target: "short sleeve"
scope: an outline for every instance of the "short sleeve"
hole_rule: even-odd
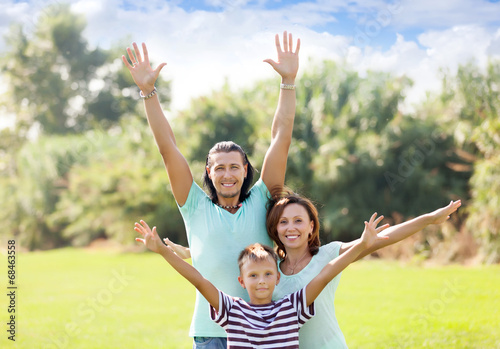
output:
[[[228,315],[233,303],[233,298],[227,295],[223,292],[219,290],[219,309],[217,310],[209,304],[210,312],[210,316],[213,321],[222,327],[228,326]]]
[[[292,304],[296,310],[298,318],[299,326],[301,326],[309,320],[315,315],[314,301],[311,305],[307,306],[306,295],[306,286],[300,290],[296,292],[289,295]]]
[[[331,260],[339,256],[340,249],[342,245],[342,242],[338,241],[335,241],[331,242],[326,245],[322,246],[322,248],[327,256]]]
[[[267,187],[263,181],[262,178],[259,178],[259,179],[254,185],[251,190],[251,192],[258,192],[259,196],[264,197],[262,198],[269,199],[270,197],[270,193]]]
[[[200,198],[206,196],[206,193],[201,189],[197,183],[193,180],[188,196],[185,203],[181,206],[177,205],[181,213],[187,215],[195,210],[200,201]]]

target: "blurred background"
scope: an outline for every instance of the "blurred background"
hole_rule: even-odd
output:
[[[44,250],[68,246],[86,246],[100,240],[125,246],[134,244],[133,223],[141,218],[154,224],[174,241],[186,244],[185,231],[160,158],[145,118],[138,90],[120,59],[132,41],[148,42],[153,66],[165,60],[168,64],[157,83],[160,97],[181,149],[199,183],[207,150],[217,141],[231,139],[243,146],[257,170],[269,145],[271,121],[277,101],[279,78],[261,59],[276,57],[273,35],[287,29],[302,39],[301,66],[297,83],[297,111],[286,181],[291,188],[317,202],[322,220],[322,242],[358,238],[364,220],[374,211],[384,214],[393,225],[461,198],[462,207],[445,226],[429,228],[409,243],[379,252],[381,256],[445,261],[497,263],[500,259],[500,125],[499,112],[500,51],[499,1],[463,2],[463,8],[453,8],[446,2],[424,21],[408,20],[421,14],[422,8],[404,1],[384,2],[369,5],[359,2],[346,5],[307,1],[278,2],[228,1],[203,1],[161,2],[138,6],[127,2],[57,1],[37,2],[15,1],[2,17],[0,129],[0,219],[7,223],[1,233],[2,245],[13,238],[23,250]],[[242,26],[234,26],[244,17]]]

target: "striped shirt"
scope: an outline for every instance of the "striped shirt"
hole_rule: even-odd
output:
[[[269,349],[276,348],[299,349],[298,331],[302,325],[314,316],[314,302],[307,308],[306,303],[305,287],[300,290],[268,304],[260,305],[250,304],[240,298],[229,296],[219,290],[219,311],[210,306],[210,317],[227,332],[228,348],[234,349],[243,348],[252,348]]]

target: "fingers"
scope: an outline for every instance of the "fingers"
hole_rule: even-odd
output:
[[[149,232],[151,231],[150,227],[149,226],[144,220],[140,220],[140,222],[145,229]]]
[[[145,43],[142,43],[142,47],[144,56],[144,61],[149,62],[149,57],[147,48]]]
[[[390,227],[390,224],[386,223],[388,224],[384,224],[383,226],[377,228],[376,230],[377,234],[386,229]],[[388,236],[382,236],[382,238],[388,238]]]
[[[275,69],[276,69],[277,64],[278,63],[271,59],[266,59],[262,61],[265,62],[269,64]]]
[[[132,65],[136,63],[137,61],[132,51],[128,46],[126,50],[130,60],[132,64]]]
[[[122,60],[127,68],[131,69],[132,67],[124,55],[122,55]]]
[[[138,63],[142,62],[141,54],[137,44],[134,42],[133,44],[135,56],[136,56],[137,62]]]
[[[298,54],[300,49],[300,42],[301,44],[300,39],[301,38],[297,39],[297,41],[295,53]]]
[[[279,35],[277,33],[275,36],[275,42],[278,52],[278,53],[283,52],[287,52],[294,53],[293,50],[293,38],[292,33],[287,33],[287,31],[283,31],[283,50],[280,43]],[[300,49],[300,39],[297,39],[296,49],[295,53],[298,53]]]
[[[154,73],[155,71],[155,75],[157,78],[161,70],[165,65],[166,67],[166,63],[162,63],[155,69]]]
[[[282,52],[280,41],[279,39],[279,35],[277,33],[275,36],[275,42],[277,49],[278,52]]]
[[[384,218],[384,216],[382,215],[380,216],[376,219],[374,223],[376,227]]]

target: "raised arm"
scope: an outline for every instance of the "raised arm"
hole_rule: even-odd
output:
[[[135,229],[143,238],[136,238],[136,241],[142,242],[150,250],[159,254],[180,274],[198,289],[198,290],[215,309],[219,309],[219,294],[217,288],[208,280],[203,277],[194,267],[183,260],[164,244],[163,244],[156,231],[156,226],[151,230],[146,222],[141,220],[140,223],[135,223]]]
[[[282,187],[284,184],[287,160],[289,148],[291,143],[296,104],[296,100],[295,89],[288,89],[280,88],[280,93],[277,107],[272,124],[271,135],[271,143],[264,160],[263,164],[261,177],[269,190],[278,187]],[[263,60],[271,65],[276,72],[281,76],[281,83],[287,86],[294,86],[299,64],[300,39],[297,40],[295,51],[293,51],[293,41],[292,34],[283,33],[283,49],[281,46],[278,34],[275,38],[278,58],[277,62],[271,59]]]
[[[383,216],[377,217],[378,214],[374,213],[368,222],[364,221],[365,227],[363,233],[360,239],[357,240],[350,249],[327,264],[322,270],[306,287],[306,296],[307,306],[313,303],[313,302],[330,281],[342,271],[350,264],[356,260],[363,251],[380,242],[388,239],[388,236],[379,235],[379,233],[388,228],[388,223],[378,228],[377,226],[383,218]]]
[[[382,235],[387,236],[387,239],[379,241],[372,246],[361,253],[357,259],[361,259],[365,256],[370,254],[379,249],[396,243],[418,232],[430,224],[440,224],[446,221],[450,216],[453,213],[461,206],[461,200],[451,201],[450,204],[434,211],[417,217],[413,219],[391,227],[385,230]],[[343,243],[340,250],[340,254],[344,253],[357,244],[358,239],[348,243]]]
[[[187,199],[193,180],[191,171],[186,160],[177,147],[174,134],[164,114],[160,104],[158,95],[156,92],[152,97],[143,100],[148,121],[160,153],[164,162],[175,199],[180,206],[184,205]],[[155,89],[155,83],[159,75],[161,70],[167,63],[161,63],[154,71],[150,64],[146,45],[142,43],[143,55],[142,55],[136,43],[133,43],[134,50],[127,48],[128,57],[132,63],[131,65],[125,56],[122,56],[122,60],[130,72],[135,82],[144,96],[149,96]]]

